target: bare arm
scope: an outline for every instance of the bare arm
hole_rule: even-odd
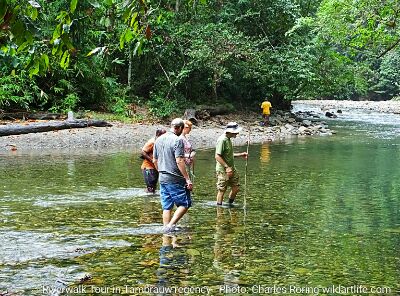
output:
[[[240,157],[247,158],[248,155],[247,152],[242,152],[240,153],[234,153],[234,157]]]
[[[153,162],[153,160],[146,151],[142,150],[141,153],[142,157],[147,160],[151,162]]]
[[[228,168],[228,165],[220,154],[216,154],[215,157],[216,161],[220,163],[225,169]]]
[[[156,170],[158,171],[158,164],[157,159],[153,158],[152,161],[154,165]]]
[[[186,170],[185,161],[184,162],[184,157],[178,157],[177,156],[176,161],[178,168],[183,176],[185,178],[186,182],[187,189],[192,190],[192,188],[193,186],[188,173]]]
[[[184,162],[184,157],[177,157],[176,160],[177,165],[181,173],[186,180],[190,179],[187,170],[186,172],[185,160]]]
[[[225,172],[229,178],[233,175],[233,168],[228,166],[228,165],[220,154],[216,154],[215,157],[216,161],[218,162],[224,167],[225,171]]]

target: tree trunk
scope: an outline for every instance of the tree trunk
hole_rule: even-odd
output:
[[[129,49],[128,53],[129,57],[128,76],[128,79],[127,83],[129,88],[131,88],[131,84],[132,70],[132,53],[131,44],[129,44]]]
[[[217,77],[219,76],[215,73],[214,72],[213,79],[213,92],[215,101],[216,103],[218,99],[217,92],[217,80],[218,82]]]
[[[91,126],[100,127],[108,127],[112,125],[107,122],[103,120],[74,120],[72,121],[52,121],[46,122],[32,123],[28,125],[15,124],[0,126],[0,136],[18,135],[22,134],[33,133],[45,132],[66,129],[79,128],[83,128]]]
[[[183,118],[190,121],[194,124],[197,125],[198,119],[197,121],[196,114],[196,110],[194,109],[186,109],[184,114]]]

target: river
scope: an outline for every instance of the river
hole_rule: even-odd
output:
[[[395,295],[400,289],[400,135],[400,116],[396,115],[347,111],[334,120],[327,120],[330,128],[337,131],[334,136],[294,138],[285,141],[251,145],[247,173],[244,160],[236,160],[242,182],[242,191],[234,208],[218,208],[214,207],[215,191],[213,149],[198,151],[195,173],[194,205],[182,222],[182,229],[172,236],[161,235],[161,213],[158,197],[144,194],[139,157],[128,151],[102,154],[89,152],[69,154],[46,153],[40,154],[19,153],[2,155],[0,162],[1,185],[0,194],[0,294],[25,295],[102,295],[139,295],[146,292],[151,295],[190,294],[194,295],[251,294],[354,294],[385,292]],[[305,110],[308,106],[302,105],[294,108]],[[247,147],[236,147],[242,151]]]

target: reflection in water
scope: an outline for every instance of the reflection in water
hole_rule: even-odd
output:
[[[165,235],[165,233],[162,237],[162,245],[159,252],[160,259],[159,263],[159,267],[156,272],[158,280],[157,286],[159,287],[158,291],[166,291],[168,287],[179,286],[179,281],[184,281],[190,272],[189,265],[189,257],[186,251],[186,249],[182,247],[187,244],[190,239],[190,236],[182,234],[178,236],[176,235]],[[163,293],[160,295],[168,295]]]
[[[214,241],[214,254],[213,265],[216,270],[223,275],[223,284],[227,290],[228,289],[238,287],[240,273],[236,259],[242,254],[242,249],[243,247],[238,244],[238,235],[237,230],[240,224],[237,210],[233,209],[217,207]]]
[[[267,163],[270,161],[270,152],[271,154],[269,147],[269,143],[263,143],[261,146],[260,156],[260,160],[262,164],[266,164]]]
[[[73,159],[69,159],[65,162],[67,162],[67,174],[69,177],[73,177],[75,174],[76,169],[75,164],[75,160]]]

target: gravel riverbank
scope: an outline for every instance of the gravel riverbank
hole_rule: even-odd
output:
[[[78,128],[65,130],[0,137],[0,153],[36,152],[58,152],[75,153],[84,152],[89,150],[102,151],[130,150],[134,152],[139,152],[144,143],[152,136],[158,127],[168,128],[168,124],[124,124],[111,121],[112,127],[96,127]],[[212,148],[218,136],[222,133],[225,126],[229,121],[236,121],[243,127],[243,131],[234,141],[234,145],[245,145],[250,134],[250,143],[259,143],[297,136],[318,135],[328,135],[333,134],[322,121],[311,122],[297,117],[295,115],[278,111],[270,118],[274,126],[268,127],[263,127],[259,125],[261,118],[259,113],[242,113],[213,117],[210,121],[202,122],[193,128],[191,135],[192,142],[199,148]],[[400,102],[374,102],[352,101],[297,101],[294,103],[312,105],[327,109],[364,109],[382,112],[400,113]]]
[[[130,150],[138,153],[147,140],[154,135],[156,129],[160,127],[169,128],[168,123],[162,124],[124,124],[111,121],[112,127],[94,127],[78,128],[48,132],[6,136],[0,137],[0,152],[15,153],[37,153],[48,152],[83,153],[93,150],[99,152],[123,150]],[[324,125],[317,122],[313,123],[297,118],[292,114],[279,111],[270,118],[273,126],[267,127],[260,126],[261,115],[257,113],[246,113],[216,116],[204,122],[200,121],[198,126],[194,126],[190,135],[192,141],[197,148],[213,148],[216,140],[224,130],[225,125],[231,121],[237,121],[244,129],[234,141],[234,145],[245,145],[249,137],[251,143],[259,143],[301,135],[322,134],[330,134],[329,129]]]
[[[321,107],[321,110],[336,110],[343,109],[347,110],[352,109],[358,109],[378,112],[400,114],[400,101],[352,101],[330,100],[299,100],[292,103],[297,104],[306,104],[312,106],[317,106]]]

